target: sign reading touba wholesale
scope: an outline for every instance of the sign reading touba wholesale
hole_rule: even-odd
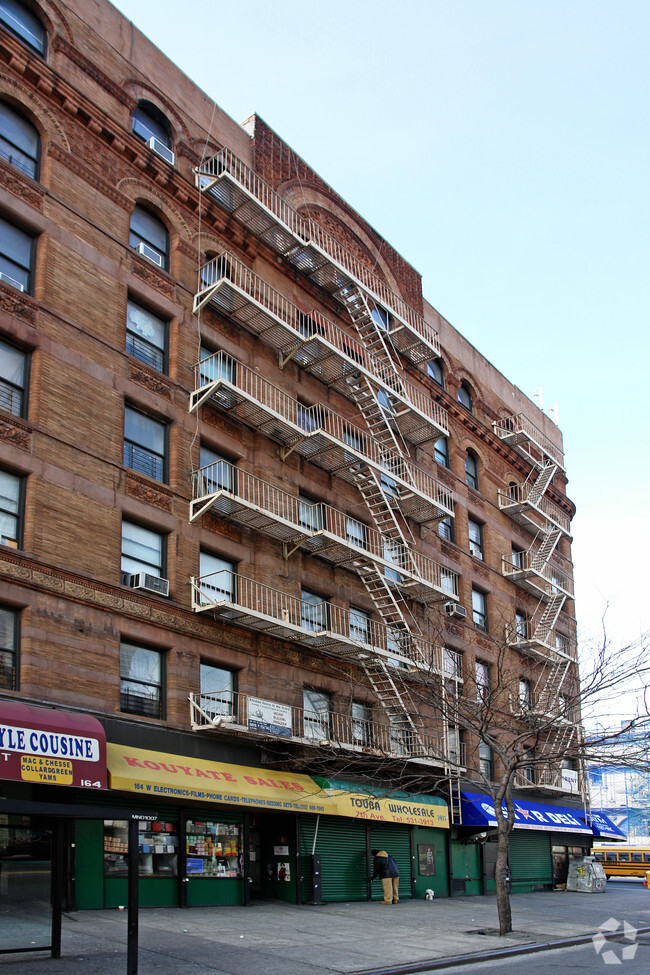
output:
[[[35,707],[20,702],[0,702],[0,778],[31,783],[62,785],[94,789],[107,789],[105,732],[97,720],[87,715]]]

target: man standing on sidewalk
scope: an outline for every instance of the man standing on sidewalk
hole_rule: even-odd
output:
[[[399,870],[395,861],[387,852],[374,849],[370,851],[374,858],[373,871],[372,879],[380,878],[382,883],[384,894],[383,904],[391,904],[399,902]]]

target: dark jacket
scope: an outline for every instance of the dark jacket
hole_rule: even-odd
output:
[[[382,879],[387,878],[400,877],[399,870],[395,861],[386,851],[378,851],[374,858],[373,873],[372,879],[378,878]]]

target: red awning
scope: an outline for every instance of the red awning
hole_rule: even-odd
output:
[[[60,785],[91,789],[107,789],[106,744],[104,729],[97,719],[85,714],[77,714],[55,709],[37,707],[20,702],[0,700],[0,778],[28,783]]]

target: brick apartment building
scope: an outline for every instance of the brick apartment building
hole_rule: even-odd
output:
[[[491,752],[454,722],[452,700],[470,684],[488,685],[504,642],[530,699],[549,672],[574,674],[576,656],[568,499],[560,430],[426,302],[418,273],[258,117],[236,124],[107,2],[4,0],[0,7],[0,615],[2,642],[0,661],[0,844],[5,855],[39,842],[62,821],[70,905],[111,906],[125,902],[128,816],[138,816],[141,904],[247,903],[253,895],[303,902],[315,897],[314,855],[326,900],[377,897],[367,871],[369,848],[388,846],[401,864],[403,895],[479,893],[489,885],[488,821],[463,816],[462,799],[482,793],[475,771],[493,766]],[[512,876],[521,886],[553,882],[552,859],[590,844],[591,829],[573,831],[514,830]],[[582,771],[543,769],[518,781],[520,804],[577,806]],[[397,769],[421,785],[416,794],[392,792]]]

